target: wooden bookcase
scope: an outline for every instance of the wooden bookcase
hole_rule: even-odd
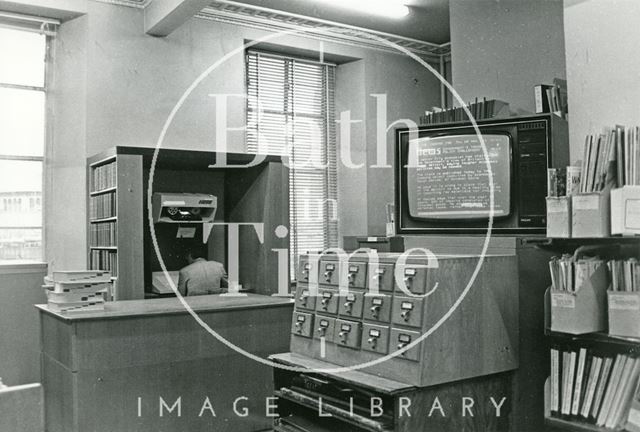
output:
[[[111,271],[114,282],[113,300],[126,300],[144,298],[143,264],[142,175],[142,159],[136,155],[118,154],[116,148],[88,159],[88,186],[89,194],[87,199],[88,219],[87,239],[88,249],[88,269]],[[109,232],[114,233],[108,239]],[[107,238],[95,238],[98,236]]]
[[[640,355],[640,339],[627,338],[610,335],[605,332],[600,332],[580,335],[576,335],[552,331],[549,328],[549,320],[548,311],[546,311],[545,337],[549,346],[576,347],[581,347],[603,353],[617,354]],[[640,251],[640,238],[634,237],[608,237],[606,238],[569,238],[565,239],[555,238],[531,240],[532,243],[536,243],[538,247],[559,253],[573,253],[578,248],[582,246],[602,248],[604,258],[607,258],[606,253],[633,253],[637,255]],[[548,379],[544,389],[545,407],[545,425],[552,431],[603,432],[609,432],[613,429],[596,426],[595,424],[552,416],[550,409],[550,385]],[[545,358],[550,362],[548,350]]]
[[[280,156],[262,156],[254,164],[254,155],[227,153],[226,158],[227,167],[212,167],[221,156],[215,152],[163,149],[158,153],[153,181],[153,192],[177,193],[202,193],[214,195],[219,199],[215,222],[264,223],[263,241],[248,228],[240,230],[239,281],[245,289],[258,294],[277,293],[278,275],[278,257],[273,249],[288,249],[289,238],[279,238],[273,233],[279,225],[289,226],[289,185],[288,168]],[[150,172],[155,148],[115,147],[89,158],[87,162],[87,268],[114,271],[115,287],[114,300],[142,299],[153,296],[150,292],[152,273],[161,270],[151,238],[147,203]],[[168,271],[177,271],[186,264],[181,254],[186,242],[175,237],[178,224],[155,224],[156,238]],[[225,228],[215,227],[208,242],[208,258],[227,264],[228,242]],[[117,231],[109,241],[97,242],[92,233],[107,227]],[[113,212],[99,214],[94,211],[99,200],[110,200]],[[198,226],[195,238],[202,238],[202,227]]]

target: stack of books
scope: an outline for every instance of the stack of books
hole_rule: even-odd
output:
[[[564,348],[557,346],[551,348],[550,407],[551,415],[568,420],[585,422],[612,429],[619,429],[627,424],[632,401],[638,393],[638,377],[640,373],[640,358],[624,354],[609,354],[582,347],[578,348]]]
[[[109,295],[111,288],[111,275],[109,272],[97,271],[56,271],[50,276],[45,276],[43,288],[46,290],[48,305],[49,309],[58,312],[66,312],[89,311],[104,310],[105,295]]]
[[[500,100],[488,100],[484,97],[481,101],[476,98],[474,102],[465,105],[473,116],[475,120],[490,119],[492,118],[507,117],[511,115],[511,111],[508,103]],[[469,121],[469,117],[463,107],[458,107],[445,109],[433,107],[431,111],[425,111],[425,115],[420,117],[420,125],[428,125],[442,123],[464,121]]]

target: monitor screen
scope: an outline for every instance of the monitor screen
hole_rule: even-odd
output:
[[[420,219],[458,220],[488,218],[490,213],[490,189],[487,162],[485,158],[479,138],[474,134],[460,134],[443,136],[425,137],[409,140],[406,171],[407,195],[410,217]],[[508,134],[482,134],[493,176],[494,195],[493,218],[509,216],[511,207],[511,139]]]

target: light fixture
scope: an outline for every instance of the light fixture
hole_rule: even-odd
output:
[[[400,0],[320,0],[321,2],[360,12],[378,15],[390,18],[401,18],[409,14],[409,8]]]

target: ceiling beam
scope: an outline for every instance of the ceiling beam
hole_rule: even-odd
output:
[[[153,0],[145,9],[145,32],[150,35],[163,37],[167,36],[211,3],[211,0]]]

